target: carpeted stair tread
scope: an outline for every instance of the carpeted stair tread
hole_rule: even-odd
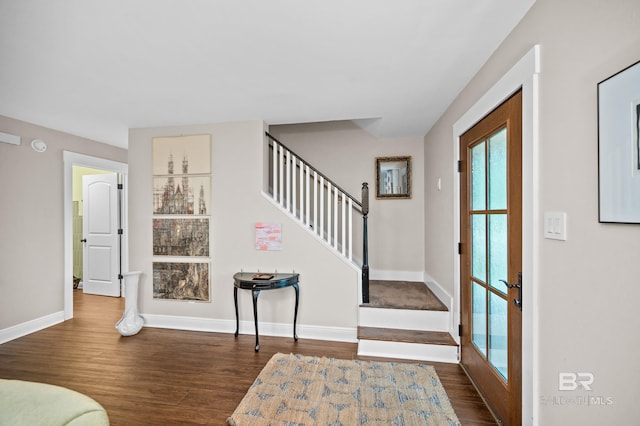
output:
[[[447,311],[447,308],[423,282],[398,281],[376,280],[371,280],[369,286],[369,303],[360,305],[364,307],[399,309],[420,310]]]
[[[388,341],[410,343],[430,344],[450,346],[457,346],[456,342],[448,332],[411,330],[368,327],[358,327],[358,339]]]

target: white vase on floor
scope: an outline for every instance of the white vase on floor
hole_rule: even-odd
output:
[[[142,273],[141,271],[123,273],[124,278],[125,310],[122,317],[115,325],[115,327],[122,336],[131,336],[136,334],[143,328],[143,318],[139,315],[137,303],[138,301],[138,290],[139,278]]]

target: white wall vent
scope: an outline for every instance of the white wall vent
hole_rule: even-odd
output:
[[[16,145],[20,145],[21,141],[20,136],[18,136],[6,133],[0,132],[0,142],[3,142]]]

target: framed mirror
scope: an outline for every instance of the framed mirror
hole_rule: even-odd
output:
[[[382,199],[389,198],[411,198],[411,156],[396,156],[394,157],[376,157],[376,198]]]

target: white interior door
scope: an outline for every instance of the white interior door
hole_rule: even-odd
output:
[[[119,212],[118,193],[118,179],[117,174],[83,175],[83,234],[84,238],[83,261],[83,293],[120,297],[120,237],[118,233]]]

